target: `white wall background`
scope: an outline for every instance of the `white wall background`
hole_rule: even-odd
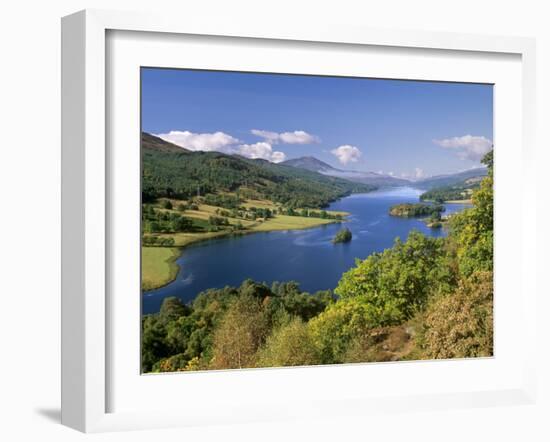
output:
[[[83,440],[86,436],[59,425],[60,289],[60,17],[83,8],[100,8],[165,11],[180,15],[183,22],[192,20],[193,14],[206,14],[227,20],[233,15],[244,15],[256,21],[297,21],[306,26],[313,21],[377,27],[534,36],[538,44],[538,162],[539,192],[548,194],[546,129],[550,120],[550,25],[544,1],[526,0],[512,2],[469,0],[446,2],[439,0],[350,1],[292,0],[261,1],[231,0],[172,1],[164,0],[60,0],[52,1],[14,0],[3,4],[0,20],[0,288],[0,296],[3,302],[0,318],[0,438],[7,441],[44,439],[64,441]],[[343,440],[362,439],[445,441],[471,440],[528,441],[549,440],[550,385],[549,330],[549,326],[539,321],[540,375],[541,393],[538,406],[532,406],[371,416],[360,421],[344,419],[320,422],[292,422],[273,424],[110,434],[88,436],[100,441],[149,440],[153,438],[187,438],[191,440]],[[539,281],[543,283],[548,260],[543,251],[550,249],[547,235],[543,236],[542,226],[550,213],[541,203],[539,213]],[[548,299],[540,299],[540,313],[550,311]]]

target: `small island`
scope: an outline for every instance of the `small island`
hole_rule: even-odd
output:
[[[438,229],[442,227],[444,222],[440,214],[441,213],[434,213],[428,218],[424,220],[426,224],[427,227],[434,229]]]
[[[400,203],[402,204],[397,204],[390,207],[389,212],[390,216],[407,217],[405,218],[426,216],[435,217],[440,217],[441,213],[445,211],[445,207],[440,204],[412,203]]]
[[[350,242],[352,238],[352,234],[350,230],[348,228],[344,228],[337,232],[335,236],[332,241],[334,244],[341,243],[345,243]]]

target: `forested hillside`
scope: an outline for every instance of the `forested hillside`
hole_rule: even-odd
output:
[[[481,182],[484,177],[473,177],[456,184],[433,188],[420,195],[420,200],[425,201],[433,201],[438,202],[466,200],[470,199],[474,191],[479,188]]]
[[[162,197],[186,200],[197,195],[215,194],[221,192],[238,192],[243,198],[266,199],[290,207],[299,208],[322,208],[332,201],[355,192],[366,192],[374,190],[375,186],[351,182],[340,178],[327,176],[318,173],[283,165],[271,163],[264,160],[253,160],[217,152],[191,152],[146,133],[142,133],[142,202],[149,202]]]
[[[149,372],[324,364],[377,361],[489,356],[493,355],[493,159],[491,151],[483,160],[489,172],[472,196],[473,207],[452,216],[449,222],[449,235],[444,238],[431,238],[413,230],[406,241],[396,240],[393,247],[359,261],[342,276],[334,292],[325,291],[314,294],[303,293],[295,282],[274,283],[270,286],[249,280],[243,282],[241,286],[207,290],[201,294],[189,305],[184,305],[176,298],[166,298],[159,313],[142,317],[142,370]]]

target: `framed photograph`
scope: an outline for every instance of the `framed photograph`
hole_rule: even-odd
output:
[[[364,415],[376,410],[393,411],[531,403],[536,391],[532,352],[536,298],[532,261],[537,240],[527,221],[534,216],[528,171],[534,157],[534,43],[531,39],[328,27],[257,26],[246,22],[214,26],[200,17],[182,26],[175,18],[102,11],[85,11],[63,18],[63,129],[62,422],[85,432],[345,415]]]

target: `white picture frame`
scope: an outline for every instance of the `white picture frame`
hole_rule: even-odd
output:
[[[313,407],[288,406],[254,407],[254,390],[234,406],[233,412],[197,407],[195,413],[175,408],[112,411],[108,397],[112,388],[110,372],[113,359],[109,330],[116,318],[112,316],[108,295],[109,273],[110,215],[109,161],[106,122],[109,117],[107,69],[109,52],[106,38],[109,32],[138,32],[177,36],[212,36],[299,44],[303,42],[355,47],[399,48],[475,54],[480,58],[490,54],[503,54],[518,57],[521,65],[521,121],[517,121],[521,147],[516,153],[521,160],[525,178],[523,187],[518,194],[523,205],[522,220],[533,216],[535,193],[526,191],[530,178],[528,172],[534,161],[535,45],[533,39],[408,31],[391,31],[311,24],[306,27],[295,27],[291,25],[247,22],[213,23],[204,17],[197,17],[183,24],[175,17],[93,10],[87,10],[63,18],[62,25],[62,362],[62,423],[84,432],[257,421],[301,417],[333,415],[336,402],[340,414],[359,415],[382,409],[389,412],[416,409],[427,409],[531,403],[535,400],[536,390],[533,339],[525,339],[526,347],[517,362],[521,367],[521,379],[500,387],[465,389],[461,392],[450,393],[442,389],[419,394],[358,395],[351,397],[333,392],[324,399],[316,398]],[[521,316],[518,320],[525,337],[535,334],[536,298],[534,267],[523,265],[521,274]],[[218,387],[240,377],[240,382],[252,384],[287,373],[287,382],[297,369],[274,369],[214,374]],[[536,235],[523,229],[518,245],[524,265],[528,254],[535,257]],[[318,367],[327,372],[345,369],[348,377],[358,376],[363,367]],[[204,384],[206,374],[195,374],[195,382]],[[504,252],[496,242],[497,255]]]

